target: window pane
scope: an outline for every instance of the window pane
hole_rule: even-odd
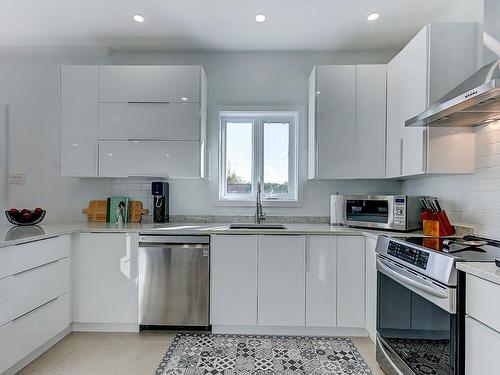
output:
[[[267,194],[267,198],[272,198],[276,195],[281,194],[288,194],[289,190],[289,123],[269,122],[264,122],[264,193]]]
[[[252,122],[248,123],[226,122],[226,158],[227,194],[251,194],[252,190]]]

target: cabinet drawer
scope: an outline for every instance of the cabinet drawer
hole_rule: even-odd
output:
[[[69,258],[65,258],[15,275],[12,278],[13,293],[11,293],[12,303],[12,318],[14,319],[39,306],[69,291],[70,289],[70,269]]]
[[[134,139],[141,139],[146,140],[150,139],[169,140],[200,140],[200,119],[199,115],[200,107],[199,103],[101,103],[99,107],[99,139],[121,140]]]
[[[16,362],[22,358],[17,358],[15,351],[14,345],[15,339],[13,327],[13,323],[11,322],[0,327],[0,349],[1,347],[0,356],[0,373],[2,373],[16,363]]]
[[[1,279],[0,280],[0,326],[1,326],[12,320],[12,298],[11,300],[13,281],[13,277],[11,276]]]
[[[18,319],[13,321],[13,327],[14,339],[11,344],[14,348],[16,362],[23,358],[34,350],[42,345],[69,326],[70,322],[70,294],[67,293],[59,297],[22,316]]]
[[[486,326],[467,315],[466,324],[465,359],[465,375],[476,375],[497,374],[499,373],[497,357],[500,352],[500,333]]]
[[[103,177],[151,176],[168,176],[172,178],[187,177],[200,177],[200,143],[195,141],[102,141],[99,144],[99,175]]]
[[[2,247],[4,248],[0,248],[0,279],[10,275],[12,273],[11,270],[11,263],[10,259],[11,251],[12,247]]]
[[[70,236],[61,236],[54,238],[32,242],[16,246],[11,248],[11,273],[14,274],[69,256],[70,244]]]
[[[480,278],[468,274],[466,281],[466,314],[500,332],[500,316],[497,311],[500,311],[500,285],[495,284]]]
[[[200,98],[200,80],[201,66],[99,66],[99,102],[183,102],[183,98],[188,102],[199,102]]]

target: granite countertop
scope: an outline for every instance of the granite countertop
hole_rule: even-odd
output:
[[[287,229],[278,229],[274,230],[264,229],[229,229],[229,224],[219,223],[176,223],[154,224],[126,224],[122,225],[109,223],[71,223],[59,224],[58,223],[35,226],[0,226],[0,247],[4,247],[66,234],[96,232],[109,233],[134,233],[176,235],[199,235],[222,234],[311,234],[334,235],[364,235],[376,239],[379,234],[384,234],[396,237],[423,236],[421,230],[407,233],[401,232],[394,232],[338,226],[331,226],[327,224],[285,224]]]
[[[494,262],[457,262],[457,269],[458,269],[467,273],[481,278],[492,282],[500,285],[500,268],[496,266]]]

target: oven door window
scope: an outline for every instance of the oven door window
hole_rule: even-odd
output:
[[[378,301],[377,330],[382,338],[409,368],[419,375],[446,375],[455,374],[456,352],[454,345],[456,332],[456,315],[449,313],[380,272],[378,272]]]
[[[355,222],[363,222],[382,223],[387,224],[389,220],[388,200],[346,200],[346,216],[347,220]]]

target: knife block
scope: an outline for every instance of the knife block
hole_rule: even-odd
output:
[[[435,212],[425,211],[422,213],[423,229],[423,234],[430,236],[449,236],[455,234],[455,228],[450,224],[449,220],[445,211]]]

